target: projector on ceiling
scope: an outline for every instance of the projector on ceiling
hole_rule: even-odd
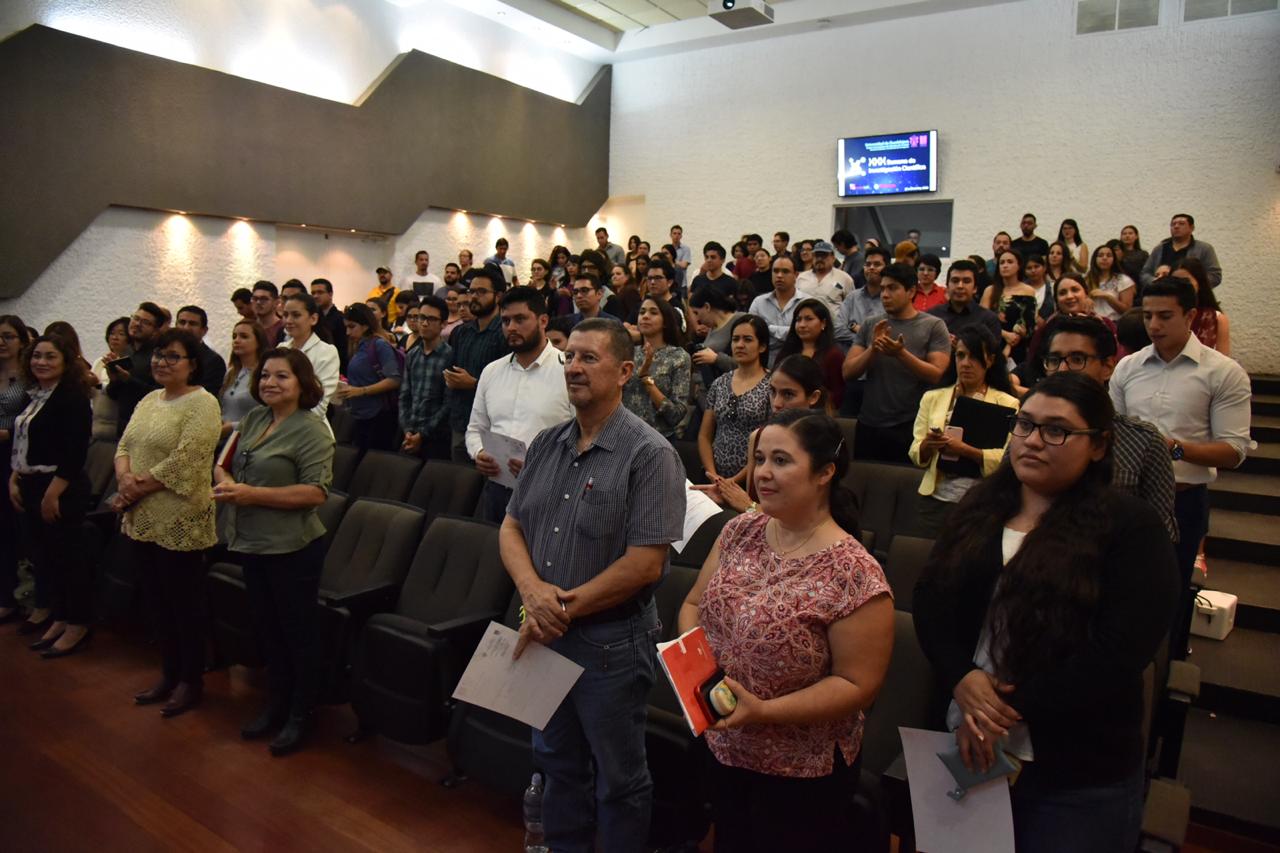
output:
[[[722,24],[732,29],[740,29],[774,23],[774,9],[763,0],[708,0],[708,15]]]

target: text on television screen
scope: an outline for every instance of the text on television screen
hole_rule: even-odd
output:
[[[937,190],[937,130],[838,139],[838,193],[841,197],[920,192],[933,192]]]

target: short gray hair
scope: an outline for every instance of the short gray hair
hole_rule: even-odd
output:
[[[619,363],[633,360],[634,350],[630,335],[621,323],[615,320],[598,317],[584,320],[575,327],[571,332],[600,333],[607,337],[607,347]]]

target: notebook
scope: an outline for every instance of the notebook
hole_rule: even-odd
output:
[[[658,659],[671,685],[693,735],[697,737],[716,722],[703,706],[699,695],[701,687],[718,672],[718,666],[702,626],[698,626],[672,640],[657,644]]]
[[[1015,409],[967,397],[961,396],[956,401],[949,425],[963,428],[963,443],[979,449],[992,449],[1004,447],[1009,435],[1009,417],[1017,413]],[[962,459],[953,461],[939,458],[938,470],[948,475],[978,478],[982,476],[981,466],[972,460]]]

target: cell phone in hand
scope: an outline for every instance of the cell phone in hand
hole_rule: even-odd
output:
[[[962,441],[964,433],[963,427],[955,426],[947,426],[944,433],[947,437],[955,438],[958,441]],[[960,457],[954,453],[942,453],[939,458],[949,461],[958,461]]]
[[[117,368],[127,373],[130,372],[131,363],[131,356],[113,360],[107,362],[107,368]]]

